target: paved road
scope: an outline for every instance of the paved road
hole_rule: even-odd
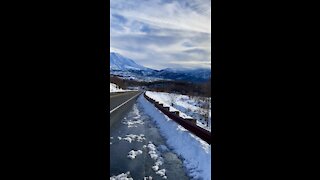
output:
[[[110,175],[115,176],[129,171],[132,178],[135,179],[143,179],[146,177],[151,176],[153,180],[163,180],[163,178],[155,172],[164,168],[167,179],[187,180],[190,179],[183,165],[183,160],[168,147],[166,143],[166,139],[161,135],[159,130],[154,122],[152,121],[151,116],[145,113],[141,104],[148,101],[141,95],[136,99],[138,100],[131,101],[132,105],[128,105],[122,113],[123,117],[119,117],[115,120],[110,132]],[[154,145],[156,149],[157,159],[151,158],[150,150],[147,146],[151,143]],[[143,154],[138,154],[134,159],[130,159],[128,155],[131,150],[137,151],[140,150]],[[162,159],[163,164],[159,166],[158,170],[153,169],[153,167],[159,159]],[[134,137],[130,142],[124,138],[130,136],[137,136],[144,137],[139,141]]]
[[[114,123],[120,120],[123,116],[127,114],[134,103],[135,103],[136,99],[137,96],[143,92],[137,91],[128,91],[130,92],[114,93],[110,93],[110,129],[111,129]]]
[[[136,95],[142,93],[139,91],[128,91],[130,92],[114,93],[110,93],[110,111],[111,111],[128,100]]]

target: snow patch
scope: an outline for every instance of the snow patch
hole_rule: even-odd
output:
[[[112,145],[111,139],[112,141],[113,139],[113,137],[110,137],[110,145]]]
[[[132,180],[134,179],[128,176],[130,176],[130,172],[125,172],[127,173],[122,173],[118,175],[110,177],[110,180]]]
[[[133,112],[134,116],[133,119],[126,120],[128,119],[125,118],[122,122],[122,123],[127,125],[129,127],[127,128],[138,127],[138,125],[143,125],[144,123],[144,121],[138,118],[142,117],[141,116],[137,107],[136,104],[135,104],[133,108]]]
[[[142,154],[142,151],[140,150],[136,150],[138,151],[131,150],[128,154],[128,156],[127,157],[131,159],[135,159],[136,156]]]
[[[160,175],[163,179],[167,179],[167,176],[165,176],[165,171],[167,170],[164,169],[162,169],[156,172],[156,174]]]
[[[167,179],[167,176],[165,174],[165,169],[163,169],[159,170],[161,165],[163,165],[164,161],[160,154],[157,150],[156,146],[151,142],[150,141],[146,147],[148,147],[149,151],[150,152],[148,152],[150,156],[154,161],[155,159],[155,162],[153,166],[152,165],[152,169],[156,172],[155,173],[159,175],[164,179]]]
[[[113,83],[110,83],[110,92],[124,92],[126,91],[120,88],[120,87]]]
[[[119,140],[125,140],[129,142],[130,143],[134,141],[141,142],[142,142],[146,139],[145,138],[144,134],[137,135],[131,134],[127,135],[125,136],[127,137],[118,137]]]

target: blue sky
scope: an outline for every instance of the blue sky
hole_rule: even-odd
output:
[[[110,51],[119,53],[134,60],[140,64],[154,69],[175,68],[210,68],[211,64],[211,0],[110,0]]]

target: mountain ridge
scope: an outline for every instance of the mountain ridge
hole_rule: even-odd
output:
[[[157,80],[177,80],[181,81],[202,82],[207,81],[211,76],[211,69],[199,68],[192,69],[186,68],[167,68],[159,70],[151,69],[136,63],[134,60],[125,57],[119,54],[114,52],[110,52],[110,74],[122,76],[124,78],[150,81]]]
[[[113,52],[111,52],[110,55],[110,69],[117,70],[133,69],[140,70],[146,70],[149,69],[145,67],[136,63],[136,62],[131,59],[125,57],[117,53]]]

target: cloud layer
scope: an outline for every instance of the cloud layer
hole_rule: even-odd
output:
[[[211,0],[111,0],[110,3],[110,47],[110,51],[117,52],[134,60],[138,63],[145,66],[156,69],[170,68],[210,68],[211,64]]]

